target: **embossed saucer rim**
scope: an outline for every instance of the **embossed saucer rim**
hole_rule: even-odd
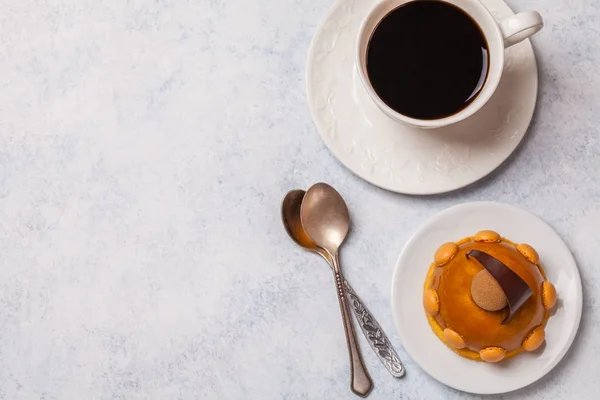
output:
[[[377,186],[394,192],[417,195],[439,194],[463,188],[485,177],[505,162],[518,146],[526,133],[534,113],[538,90],[538,75],[534,52],[529,39],[506,51],[515,51],[512,63],[525,63],[522,73],[505,84],[519,93],[507,99],[497,101],[500,111],[492,104],[486,112],[481,110],[479,120],[487,121],[489,115],[506,113],[506,120],[474,133],[473,122],[462,127],[453,126],[423,133],[420,139],[408,128],[393,122],[372,104],[364,101],[368,96],[362,86],[358,87],[353,54],[355,41],[362,18],[377,0],[337,0],[330,9],[314,35],[310,48],[307,66],[307,90],[309,105],[318,132],[333,155],[346,167],[361,178]],[[515,14],[503,0],[482,0],[497,18]],[[477,143],[467,143],[468,134],[461,138],[454,134],[458,130],[469,131]],[[507,53],[507,69],[511,61]],[[346,76],[351,68],[353,76]],[[333,140],[330,135],[339,136]],[[349,154],[355,151],[363,154]],[[450,142],[446,137],[454,137]],[[484,131],[486,136],[478,135]]]

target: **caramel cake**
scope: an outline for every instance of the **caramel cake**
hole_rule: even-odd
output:
[[[538,254],[531,246],[524,244],[517,245],[492,231],[482,231],[455,243],[445,243],[436,252],[425,281],[423,301],[428,320],[434,332],[444,343],[458,354],[469,359],[488,362],[497,362],[525,351],[533,351],[539,348],[545,340],[545,326],[549,316],[549,311],[555,304],[557,295],[554,286],[548,281],[540,264]]]

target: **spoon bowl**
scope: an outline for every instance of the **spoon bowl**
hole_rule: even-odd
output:
[[[338,253],[339,248],[344,241],[348,233],[350,226],[350,222],[349,213],[345,202],[341,196],[334,188],[327,184],[323,183],[317,183],[311,187],[305,195],[300,209],[301,223],[307,235],[317,246],[322,248],[328,252],[332,257]]]
[[[307,250],[315,252],[325,257],[325,252],[316,245],[307,235],[301,223],[300,212],[303,199],[306,193],[304,190],[291,190],[285,197],[282,204],[281,215],[283,224],[286,231],[290,238],[297,244]]]

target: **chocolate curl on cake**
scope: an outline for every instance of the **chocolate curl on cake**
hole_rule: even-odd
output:
[[[494,257],[484,252],[477,250],[471,250],[466,253],[467,260],[471,257],[475,258],[490,274],[497,282],[506,296],[509,307],[509,313],[502,323],[507,324],[521,307],[533,294],[532,290],[522,278],[504,264]]]

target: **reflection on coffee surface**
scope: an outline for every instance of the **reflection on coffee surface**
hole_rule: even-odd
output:
[[[486,81],[489,63],[488,46],[483,33],[477,23],[461,9],[446,2],[435,0],[417,0],[400,6],[386,15],[376,28],[370,40],[367,52],[367,72],[371,83],[378,96],[390,107],[399,113],[412,118],[428,120],[443,118],[457,113],[464,109],[478,96]]]

